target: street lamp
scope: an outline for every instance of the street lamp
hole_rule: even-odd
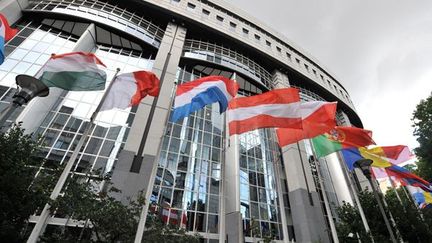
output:
[[[362,171],[364,175],[368,180],[371,185],[373,192],[374,195],[379,207],[381,213],[384,220],[391,239],[393,243],[397,243],[396,239],[393,232],[386,214],[385,213],[380,197],[379,197],[375,182],[372,181],[371,172],[370,167],[373,162],[372,160],[368,159],[359,159],[354,163],[354,167],[358,168]]]
[[[0,114],[0,130],[6,121],[12,114],[15,110],[17,108],[28,102],[35,97],[46,97],[49,93],[49,88],[40,80],[28,75],[16,75],[16,83],[20,88],[18,92],[13,96],[13,100]]]

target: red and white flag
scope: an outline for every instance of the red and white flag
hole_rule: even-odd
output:
[[[154,73],[145,71],[135,71],[137,72],[127,73],[121,74],[117,76],[102,106],[101,110],[109,110],[114,108],[125,109],[129,107],[138,105],[143,98],[148,95],[156,97],[159,93],[159,80]]]
[[[294,88],[285,88],[283,89],[277,89],[258,95],[247,97],[235,98],[229,103],[227,115],[229,126],[229,135],[239,134],[261,128],[280,127],[301,129],[302,125],[301,121],[300,102],[299,91]]]
[[[297,142],[303,139],[312,138],[325,133],[333,129],[336,125],[335,116],[336,112],[337,102],[310,101],[310,102],[301,103],[300,107],[302,119],[302,129],[288,128],[281,128],[277,129],[277,135],[279,142],[280,147]]]

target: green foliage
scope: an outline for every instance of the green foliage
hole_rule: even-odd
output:
[[[422,219],[418,209],[406,195],[402,188],[397,190],[401,199],[401,203],[397,197],[396,193],[392,190],[387,191],[385,198],[388,204],[388,208],[394,219],[397,227],[404,242],[430,242],[432,235],[430,231],[432,224],[432,210],[426,208],[423,212],[424,218],[428,220]],[[358,242],[357,235],[360,237],[361,242],[371,242],[364,229],[358,210],[350,204],[345,203],[337,209],[340,220],[337,224],[338,237],[341,242]],[[372,192],[362,191],[359,195],[359,199],[362,205],[364,211],[375,242],[389,242],[389,235],[378,207]],[[397,231],[393,228],[394,233]]]
[[[40,238],[40,242],[57,242],[61,243],[84,242],[133,242],[140,214],[144,204],[144,198],[139,194],[136,200],[130,200],[127,204],[123,204],[112,196],[119,191],[110,186],[109,181],[103,181],[105,188],[110,188],[108,193],[98,188],[102,182],[100,178],[80,177],[76,175],[68,180],[62,195],[55,201],[50,200],[49,196],[63,169],[61,165],[47,163],[38,157],[41,147],[39,142],[33,140],[31,135],[24,135],[24,131],[17,125],[14,125],[7,134],[0,134],[0,185],[0,241],[9,243],[24,242],[29,235],[25,230],[29,216],[49,202],[57,217],[86,221],[85,227],[72,227],[48,226],[44,235]],[[150,217],[149,226],[145,232],[143,242],[199,242],[199,238],[195,235],[187,235],[184,229],[164,224],[158,217]],[[43,166],[44,170],[38,170]]]
[[[429,231],[429,227],[426,222],[423,221],[416,206],[405,195],[405,193],[402,188],[398,188],[397,192],[401,201],[400,202],[395,191],[391,190],[387,191],[386,195],[385,197],[389,208],[396,223],[398,229],[405,243],[406,242],[429,242],[432,237],[432,233]]]
[[[417,163],[418,168],[416,172],[419,176],[423,177],[426,181],[432,181],[432,93],[427,99],[423,100],[417,105],[412,117],[414,131],[413,135],[417,136],[417,140],[419,143],[419,147],[415,149],[415,153],[419,160]]]
[[[50,189],[46,185],[47,181],[41,177],[38,184],[32,184],[37,169],[43,161],[36,157],[40,144],[36,142],[28,135],[24,135],[23,130],[18,125],[14,125],[9,132],[0,134],[0,224],[0,238],[2,242],[22,242],[25,238],[22,232],[28,218],[35,210],[47,200],[46,191]]]

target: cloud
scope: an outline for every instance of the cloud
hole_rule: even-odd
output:
[[[285,1],[279,0],[254,1],[252,5],[250,0],[231,0],[230,3],[239,7],[283,34],[289,39],[315,57],[320,63],[324,67],[334,74],[349,92],[366,127],[374,131],[375,140],[382,145],[407,144],[413,147],[417,145],[413,136],[410,119],[415,106],[422,98],[426,98],[432,90],[432,75],[431,71],[432,61],[432,33],[430,29],[432,25],[432,1],[426,1],[376,0],[350,1],[289,0]]]

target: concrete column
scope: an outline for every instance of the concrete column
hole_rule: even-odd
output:
[[[234,135],[230,137],[227,131],[227,142],[228,140],[227,148],[225,154],[224,172],[225,174],[224,182],[225,216],[225,230],[228,239],[228,243],[238,243],[243,242],[242,216],[240,212],[240,169],[239,148],[239,144],[238,135]]]
[[[159,50],[156,56],[152,71],[160,78],[164,67],[166,71],[162,83],[158,99],[156,103],[155,114],[149,122],[150,127],[149,131],[142,155],[143,157],[142,161],[134,162],[134,157],[139,149],[150,111],[154,98],[148,97],[144,98],[137,111],[124,148],[120,153],[117,165],[113,172],[112,181],[115,187],[123,191],[119,199],[126,203],[129,197],[134,197],[141,189],[145,193],[147,202],[151,193],[152,188],[157,169],[159,148],[161,144],[166,125],[168,113],[170,108],[175,82],[177,69],[181,56],[186,33],[186,29],[173,23],[169,23],[167,27]]]
[[[302,141],[297,144],[292,144],[282,148],[282,157],[285,167],[285,174],[287,179],[289,200],[290,202],[294,230],[297,242],[329,242],[330,240],[326,231],[326,226],[323,212],[317,191],[316,190],[304,144]],[[282,88],[289,87],[289,79],[287,75],[279,71],[273,72],[273,81],[276,88]],[[282,207],[281,211],[284,212]]]
[[[7,19],[10,25],[11,24],[12,24],[18,20],[22,17],[22,13],[21,10],[27,7],[29,4],[28,0],[1,0],[0,3],[0,13],[4,15]]]
[[[28,134],[35,132],[48,114],[54,107],[62,95],[66,95],[68,91],[56,88],[50,88],[50,92],[48,96],[43,98],[39,97],[36,98],[31,101],[30,102],[16,120],[19,121],[23,121],[22,126]],[[92,22],[88,27],[81,37],[78,40],[74,48],[73,47],[73,52],[79,51],[90,52],[95,48],[96,42],[94,38],[96,36],[95,31],[95,26]]]

